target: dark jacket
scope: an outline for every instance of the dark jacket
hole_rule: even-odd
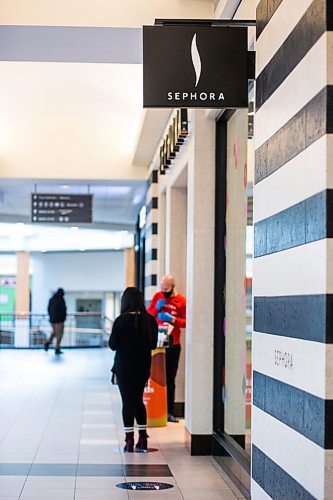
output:
[[[61,323],[65,322],[67,313],[66,305],[64,300],[63,295],[57,293],[53,295],[53,296],[50,300],[48,306],[48,313],[50,317],[50,323]]]
[[[109,347],[116,352],[114,366],[112,370],[116,373],[118,379],[123,380],[141,379],[148,380],[150,375],[151,359],[151,350],[156,348],[158,335],[158,326],[154,317],[149,314],[131,313],[125,313],[117,317],[113,325],[112,331],[109,341]]]

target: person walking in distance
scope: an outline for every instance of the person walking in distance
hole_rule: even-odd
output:
[[[175,382],[181,352],[180,339],[180,329],[186,327],[186,298],[178,293],[175,288],[175,280],[172,275],[167,275],[162,278],[160,286],[160,291],[154,295],[148,308],[148,312],[152,314],[157,319],[158,323],[162,325],[169,324],[173,326],[171,334],[172,338],[171,347],[166,348],[166,368],[167,390],[168,418],[168,422],[178,422],[178,419],[174,416]]]
[[[44,349],[47,351],[54,338],[56,339],[56,345],[55,354],[57,355],[62,354],[60,347],[61,342],[64,331],[64,324],[66,319],[67,311],[66,304],[64,298],[65,293],[63,289],[59,288],[49,301],[48,308],[49,319],[52,327],[52,333],[49,339],[44,343]]]
[[[110,350],[116,351],[114,364],[112,371],[116,377],[122,400],[122,413],[125,432],[125,452],[134,452],[134,419],[136,421],[139,432],[139,438],[135,448],[139,452],[148,452],[147,433],[147,414],[143,399],[144,388],[150,376],[151,362],[151,351],[156,348],[158,337],[158,325],[154,317],[147,312],[141,291],[134,287],[127,287],[123,294],[121,301],[121,314],[115,319],[109,341]]]

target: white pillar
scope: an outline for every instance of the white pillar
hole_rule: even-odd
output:
[[[213,413],[213,354],[214,320],[214,233],[215,207],[215,122],[207,119],[204,111],[196,110],[191,114],[193,135],[188,166],[188,180],[187,275],[187,320],[186,343],[186,380],[185,403],[186,430],[191,434],[192,442],[192,451],[195,435],[207,435],[207,442],[212,433]]]

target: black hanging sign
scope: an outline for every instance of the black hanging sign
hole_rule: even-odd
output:
[[[248,36],[246,27],[178,26],[144,26],[143,31],[143,73],[144,107],[151,108],[248,108]]]
[[[58,224],[79,223],[92,223],[92,195],[54,194],[46,194],[36,193],[31,195],[31,221],[34,223],[54,223]]]

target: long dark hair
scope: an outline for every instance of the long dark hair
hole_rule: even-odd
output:
[[[142,339],[151,339],[152,334],[151,329],[150,323],[148,320],[148,314],[144,302],[143,294],[138,288],[134,287],[127,287],[123,293],[121,300],[121,314],[130,313],[142,313],[135,315],[135,331],[136,333],[140,332]],[[142,328],[139,328],[139,316],[143,318]]]
[[[142,292],[138,288],[134,287],[127,287],[123,293],[121,300],[121,313],[136,312],[147,313],[145,306]]]

